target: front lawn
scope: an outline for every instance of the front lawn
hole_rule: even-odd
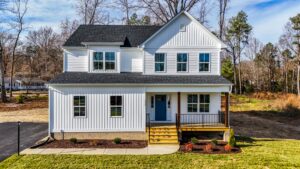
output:
[[[15,155],[0,163],[0,168],[182,168],[186,169],[197,168],[270,168],[300,168],[300,140],[282,140],[260,139],[253,143],[239,143],[243,152],[238,154],[222,155],[210,155],[186,153],[179,153],[168,155],[144,156],[116,156],[104,155],[100,156],[72,155],[25,155],[19,157]]]

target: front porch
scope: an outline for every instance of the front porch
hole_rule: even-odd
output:
[[[181,140],[181,136],[182,132],[194,132],[204,131],[213,132],[224,132],[228,131],[229,127],[229,93],[227,92],[222,95],[221,93],[204,93],[209,95],[209,112],[205,113],[200,112],[194,113],[188,112],[189,108],[188,101],[189,94],[185,93],[177,92],[176,94],[176,98],[174,98],[174,93],[169,94],[170,98],[166,93],[166,109],[162,111],[155,109],[156,101],[156,95],[164,95],[160,93],[156,94],[151,93],[146,97],[150,99],[150,107],[155,110],[147,114],[147,128],[149,143],[178,143],[178,140]],[[169,115],[166,115],[165,120],[161,121],[162,116],[159,116],[158,120],[154,117],[165,111],[167,114],[168,108],[173,108],[176,107],[176,111],[173,110]]]

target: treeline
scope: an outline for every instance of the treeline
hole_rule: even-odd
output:
[[[263,44],[252,35],[252,27],[247,20],[247,14],[242,11],[232,18],[228,18],[227,14],[230,6],[230,0],[146,0],[74,0],[74,8],[78,19],[70,20],[67,15],[66,18],[62,18],[59,31],[54,31],[51,27],[45,26],[39,28],[31,27],[26,21],[26,15],[28,12],[28,4],[30,0],[0,0],[0,12],[1,16],[10,16],[5,19],[0,19],[0,55],[1,83],[4,84],[4,77],[10,77],[21,76],[31,78],[40,78],[46,80],[50,79],[62,72],[63,64],[63,51],[61,47],[66,40],[80,24],[117,24],[140,25],[163,25],[183,10],[191,12],[203,25],[212,29],[209,25],[208,15],[212,12],[217,12],[218,28],[211,30],[228,45],[228,49],[222,53],[222,74],[234,83],[233,91],[237,93],[241,93],[257,91],[282,91],[295,93],[299,91],[297,87],[299,80],[299,22],[299,14],[291,18],[290,22],[286,25],[284,33],[276,44]],[[2,101],[6,101],[6,96],[3,84],[2,87]],[[113,15],[113,11],[118,11],[123,15],[117,16]]]

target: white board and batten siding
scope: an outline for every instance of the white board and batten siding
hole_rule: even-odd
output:
[[[69,132],[109,132],[132,131],[145,131],[146,118],[145,107],[145,95],[144,88],[115,88],[103,87],[99,88],[95,87],[52,87],[49,89],[50,99],[50,132],[62,132],[60,131]],[[110,96],[123,96],[123,117],[110,117]],[[79,96],[86,96],[86,117],[74,117],[73,110],[73,96]]]
[[[92,64],[93,56],[93,52],[106,52],[115,52],[116,56],[116,70],[108,72],[107,73],[131,72],[143,72],[143,53],[141,49],[136,48],[132,48],[128,49],[129,48],[111,47],[86,47],[88,48],[74,49],[65,49],[64,52],[64,71],[67,72],[91,72],[95,73],[96,71],[93,70],[93,62]]]
[[[194,21],[185,15],[182,15],[174,21],[167,25],[164,29],[151,39],[145,43],[144,50],[144,74],[179,74],[202,75],[220,75],[220,59],[221,43],[214,37],[204,28]],[[166,71],[158,73],[154,71],[154,57],[155,53],[166,53]],[[188,72],[177,72],[177,53],[188,53]],[[210,72],[199,72],[199,53],[210,53]],[[180,25],[185,25],[185,31],[180,31]]]

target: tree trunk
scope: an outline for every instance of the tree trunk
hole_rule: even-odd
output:
[[[297,93],[299,97],[300,95],[300,83],[299,85],[300,81],[299,83],[300,68],[300,66],[298,63],[297,68]]]
[[[2,102],[7,102],[6,94],[5,83],[4,67],[3,54],[3,48],[0,40],[0,61],[1,77],[1,98]]]

